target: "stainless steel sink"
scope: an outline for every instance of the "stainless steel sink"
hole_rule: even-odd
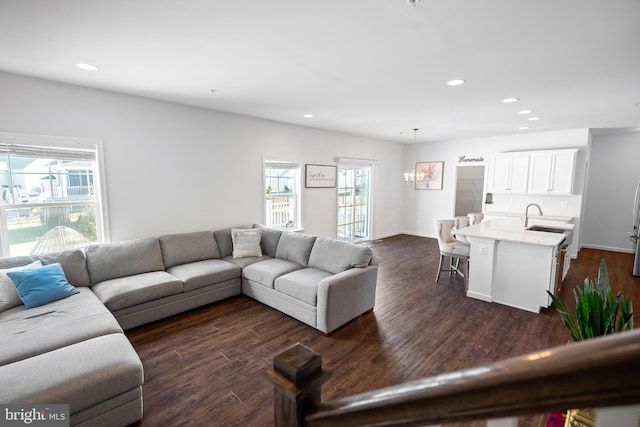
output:
[[[545,232],[556,233],[565,235],[565,239],[562,244],[562,247],[565,248],[572,244],[573,235],[573,231],[562,228],[558,228],[550,226],[543,225],[539,225],[535,224],[535,225],[530,226],[525,230],[534,231]]]
[[[557,233],[564,233],[568,230],[565,229],[546,226],[540,225],[534,225],[529,227],[528,226],[527,230],[532,231],[548,232]]]

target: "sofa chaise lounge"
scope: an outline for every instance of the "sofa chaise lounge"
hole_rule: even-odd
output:
[[[370,247],[341,242],[333,239],[279,230],[259,225],[246,225],[230,229],[176,234],[111,243],[90,245],[83,250],[66,251],[35,257],[16,257],[0,259],[0,404],[17,403],[23,404],[58,403],[70,404],[71,425],[125,426],[142,418],[143,365],[122,331],[243,293],[327,334],[374,308],[378,263]],[[74,295],[33,308],[25,308],[7,276],[12,270],[35,269],[56,263],[60,264],[68,283],[78,290]]]

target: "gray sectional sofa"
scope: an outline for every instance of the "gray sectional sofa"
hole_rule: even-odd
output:
[[[176,234],[112,243],[91,245],[82,250],[67,251],[35,257],[0,258],[0,404],[19,403],[25,404],[58,403],[70,404],[72,425],[101,426],[128,425],[142,418],[143,365],[122,331],[197,307],[243,293],[327,334],[372,309],[375,303],[378,262],[369,247],[341,242],[334,239],[278,230],[258,225],[248,225],[232,229]],[[29,310],[7,291],[7,271],[60,263],[68,282],[79,290],[76,294]]]

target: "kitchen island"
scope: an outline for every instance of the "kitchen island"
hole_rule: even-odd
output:
[[[465,237],[470,242],[469,273],[469,283],[466,296],[490,302],[495,302],[537,313],[541,307],[547,307],[552,303],[546,291],[555,293],[560,267],[561,247],[566,238],[565,230],[573,231],[573,224],[555,222],[551,223],[538,219],[525,229],[523,219],[489,219],[475,225],[457,230],[456,234]]]

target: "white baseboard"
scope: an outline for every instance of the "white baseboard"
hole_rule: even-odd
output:
[[[608,251],[626,253],[634,253],[633,249],[604,246],[598,245],[582,244],[580,248],[584,248]]]
[[[388,233],[380,235],[379,235],[372,239],[372,241],[379,240],[404,234],[419,237],[423,237],[436,239],[436,235],[432,235],[417,233],[405,231],[399,231],[397,232]]]
[[[467,290],[466,295],[468,297],[469,297],[483,301],[487,302],[491,302],[493,301],[491,296],[489,295],[479,293],[472,291]]]
[[[372,241],[381,240],[386,238],[393,237],[404,233],[400,232],[391,232],[393,233],[388,233],[380,235],[378,235],[375,237],[370,240]]]
[[[406,231],[401,234],[405,234],[418,237],[432,238],[435,239],[437,238],[435,234],[431,234],[419,233]]]

